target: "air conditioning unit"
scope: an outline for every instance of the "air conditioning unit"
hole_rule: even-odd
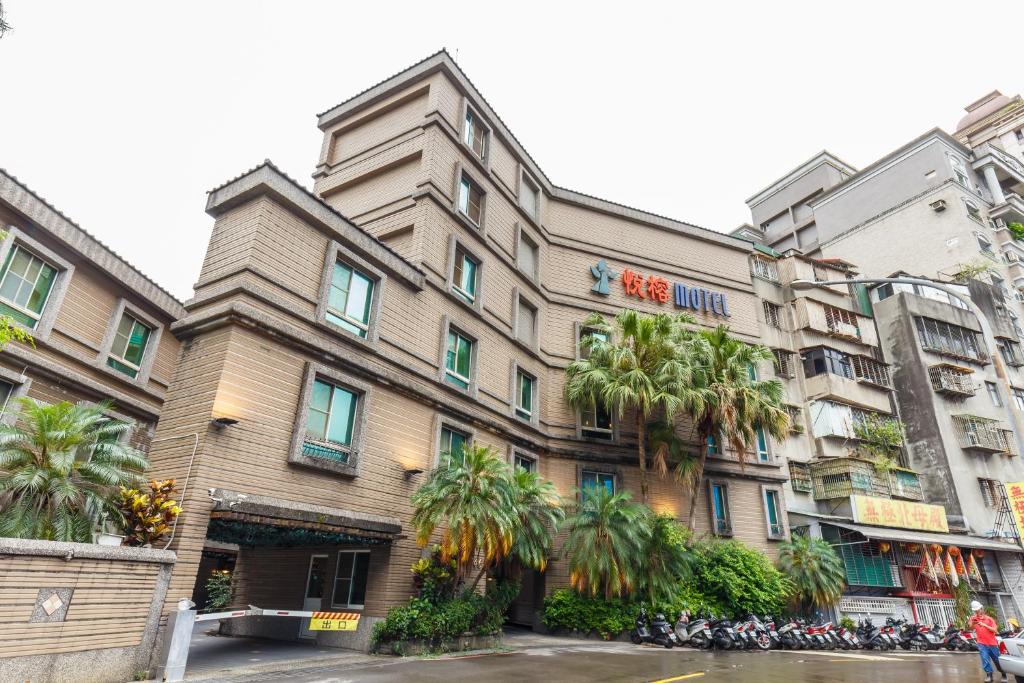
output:
[[[936,212],[943,212],[946,208],[946,200],[940,199],[933,202],[928,205]]]
[[[1019,263],[1021,260],[1020,256],[1014,252],[1008,251],[1004,253],[1005,260],[1009,263]]]
[[[840,322],[836,322],[832,324],[831,328],[834,333],[843,336],[859,338],[859,328],[856,326],[848,323]]]

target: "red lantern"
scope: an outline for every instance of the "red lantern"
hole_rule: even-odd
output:
[[[912,553],[917,553],[920,549],[920,545],[916,543],[908,543],[910,544],[905,544],[905,548]]]
[[[972,552],[975,558],[982,558],[984,555],[984,550],[980,549],[974,549]]]
[[[949,550],[949,554],[954,557],[958,557],[960,556],[960,552],[958,548],[954,547],[950,547]]]
[[[884,541],[879,542],[879,548],[882,553],[888,553],[891,548],[891,543]]]

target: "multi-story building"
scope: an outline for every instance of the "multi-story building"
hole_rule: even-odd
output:
[[[745,241],[555,186],[448,55],[441,52],[319,115],[323,143],[312,194],[267,163],[210,192],[207,210],[215,219],[208,250],[187,314],[172,328],[183,344],[181,363],[169,393],[158,437],[200,433],[195,458],[157,446],[154,452],[155,473],[191,481],[172,547],[178,554],[169,600],[192,593],[204,546],[227,543],[238,545],[234,601],[268,607],[354,610],[364,614],[357,634],[318,632],[319,643],[364,644],[371,623],[414,592],[409,567],[422,553],[414,542],[409,497],[447,452],[470,442],[492,446],[513,464],[538,471],[571,500],[581,488],[600,486],[639,493],[634,418],[569,408],[563,396],[565,367],[578,355],[583,321],[592,310],[610,316],[627,306],[644,311],[689,311],[703,325],[729,324],[735,335],[756,342],[760,304],[752,289]],[[697,510],[696,531],[735,537],[770,553],[788,531],[780,503],[785,474],[767,441],[742,466],[729,451],[710,459]],[[530,624],[545,592],[568,583],[568,568],[557,557],[544,575],[529,574],[511,617]],[[652,478],[650,506],[685,518],[690,497],[671,479]],[[299,622],[249,626],[281,637],[313,637]]]
[[[0,354],[0,409],[6,417],[17,413],[10,401],[24,395],[45,403],[64,401],[112,401],[111,416],[134,424],[129,436],[135,446],[147,451],[175,368],[180,344],[166,329],[185,312],[177,300],[7,172],[0,170],[0,228],[5,232],[0,249],[0,313],[31,334],[35,344],[11,343]]]
[[[1019,295],[1015,284],[1024,284],[1020,262],[1024,252],[1008,225],[1021,219],[1016,210],[1024,175],[1018,132],[1024,119],[1019,97],[1011,99],[994,93],[971,105],[954,138],[936,128],[860,171],[824,151],[749,199],[753,225],[742,226],[735,233],[783,252],[793,248],[805,256],[828,262],[838,259],[855,263],[864,277],[885,277],[906,273],[947,283],[965,283],[960,289],[983,311],[995,332],[997,349],[987,350],[978,322],[966,305],[934,289],[890,285],[874,289],[861,309],[874,312],[885,360],[889,362],[900,414],[906,429],[906,464],[920,475],[925,501],[944,506],[951,531],[963,533],[960,544],[979,549],[984,583],[1005,615],[1020,611],[1005,591],[1024,597],[1020,576],[1019,546],[988,539],[1012,536],[1015,530],[1006,513],[1002,484],[1024,478],[1014,434],[1024,408]],[[901,548],[890,543],[894,566],[920,561],[917,556],[900,556]],[[991,353],[999,353],[1007,368],[1004,382],[990,360]],[[893,580],[913,593],[912,578],[892,571]],[[924,603],[925,607],[943,610],[949,603]]]

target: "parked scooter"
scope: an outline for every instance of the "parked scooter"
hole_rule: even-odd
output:
[[[879,650],[883,651],[892,649],[890,640],[885,635],[880,628],[875,626],[872,622],[870,615],[859,622],[856,630],[856,634],[864,648],[870,650]]]
[[[743,642],[740,636],[736,632],[731,621],[725,618],[720,618],[715,620],[711,621],[709,625],[712,631],[712,636],[715,646],[722,650],[743,649]]]
[[[710,649],[714,644],[712,632],[707,619],[699,615],[692,621],[687,613],[683,611],[675,625],[675,633],[680,642],[704,650]]]
[[[654,621],[648,624],[648,615],[645,608],[641,606],[640,611],[635,622],[635,627],[630,636],[631,642],[638,645],[646,643],[662,646],[669,650],[675,643],[675,635],[661,614],[656,615]]]
[[[941,640],[932,632],[930,627],[915,623],[909,623],[904,619],[897,619],[891,617],[887,619],[887,626],[893,627],[898,638],[900,647],[905,650],[931,650],[938,649],[941,645]]]
[[[784,649],[793,650],[799,650],[806,648],[806,642],[801,631],[799,624],[793,619],[783,619],[776,617],[775,622],[776,629],[780,643]]]
[[[969,630],[962,630],[951,624],[945,631],[942,641],[942,647],[949,651],[957,650],[963,652],[971,651],[977,649],[974,632]]]
[[[843,644],[843,649],[851,650],[857,650],[863,648],[860,640],[855,631],[846,628],[841,625],[837,631],[837,634]]]

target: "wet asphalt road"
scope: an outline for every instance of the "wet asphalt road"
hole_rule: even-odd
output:
[[[977,654],[921,653],[878,654],[867,652],[701,652],[688,649],[669,650],[618,643],[552,647],[534,647],[513,652],[430,659],[388,659],[359,666],[334,669],[330,666],[299,668],[286,672],[248,676],[244,680],[290,683],[328,683],[412,681],[419,683],[453,683],[459,681],[529,681],[588,682],[621,681],[652,683],[739,681],[757,681],[761,683],[825,682],[842,681],[852,683],[981,682],[983,678]]]

